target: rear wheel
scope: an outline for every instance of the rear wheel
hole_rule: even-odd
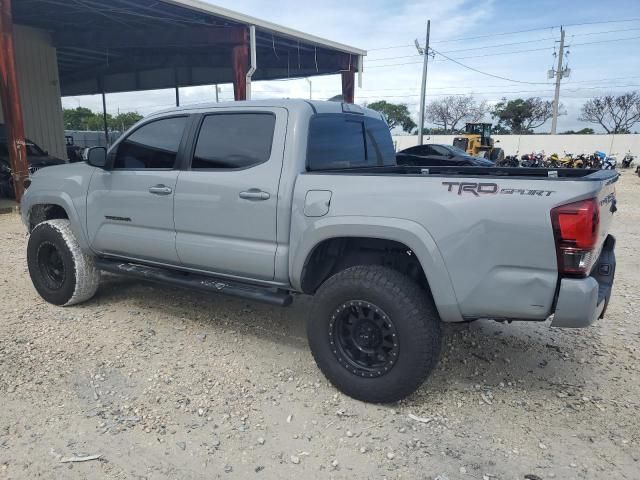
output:
[[[497,163],[503,161],[505,156],[504,151],[503,149],[499,148],[495,148],[490,151],[490,160],[491,160]]]
[[[394,402],[402,399],[414,392],[424,381],[435,366],[439,357],[441,337],[439,317],[429,295],[408,277],[387,267],[371,265],[352,267],[336,274],[325,282],[315,295],[313,314],[307,321],[307,332],[312,353],[321,371],[336,387],[348,395],[362,401],[381,403]]]
[[[63,219],[44,221],[35,227],[30,236],[27,249],[27,261],[30,275],[35,288],[43,299],[55,305],[66,306],[77,304],[92,298],[98,288],[100,275],[92,257],[83,253],[71,229],[69,220]]]

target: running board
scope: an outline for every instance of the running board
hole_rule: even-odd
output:
[[[280,306],[289,306],[292,302],[292,296],[283,290],[231,281],[225,279],[175,270],[152,267],[136,264],[104,259],[96,259],[96,268],[112,273],[126,275],[144,280],[212,293],[218,293]]]

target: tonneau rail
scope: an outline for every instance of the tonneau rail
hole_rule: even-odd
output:
[[[528,178],[551,180],[596,181],[610,180],[615,183],[619,175],[615,170],[584,169],[566,168],[536,168],[514,167],[489,167],[467,166],[389,166],[369,167],[358,167],[322,170],[307,171],[306,174],[327,175],[333,175],[337,174],[346,175],[352,174],[371,175],[397,175],[420,176],[438,176],[487,177],[491,178],[495,177]]]

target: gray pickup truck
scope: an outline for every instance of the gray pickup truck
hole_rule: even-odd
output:
[[[441,341],[441,322],[466,322],[478,319],[544,321],[552,317],[552,327],[585,327],[604,315],[615,273],[614,238],[607,234],[616,206],[614,185],[618,177],[615,171],[468,167],[398,167],[389,128],[377,112],[346,103],[273,100],[181,108],[150,115],[131,129],[109,150],[92,148],[85,163],[46,168],[27,181],[21,216],[30,233],[27,252],[29,271],[35,288],[45,300],[56,305],[73,305],[90,299],[97,291],[101,270],[205,291],[232,295],[287,306],[296,294],[314,295],[314,307],[308,312],[307,329],[310,347],[320,369],[335,386],[352,397],[371,402],[394,402],[416,391],[437,363]]]

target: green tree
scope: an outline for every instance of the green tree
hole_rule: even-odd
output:
[[[96,114],[89,109],[82,107],[78,107],[74,109],[63,109],[63,118],[65,129],[70,130],[86,130],[88,127],[89,118],[90,120]]]
[[[73,109],[64,109],[63,114],[65,129],[70,130],[81,130],[104,131],[104,121],[103,114],[94,112],[87,108],[81,107]],[[109,131],[125,131],[144,117],[136,112],[119,113],[115,118],[112,114],[107,114],[107,123]]]
[[[497,135],[508,135],[512,133],[510,129],[499,123],[498,124],[493,126],[492,129],[492,134]]]
[[[593,134],[596,132],[591,128],[587,127],[577,131],[571,130],[566,131],[561,134]]]
[[[143,116],[136,112],[128,112],[124,113],[121,113],[111,119],[109,123],[109,129],[123,132],[127,130],[132,126],[143,118]]]
[[[493,117],[498,119],[498,124],[507,128],[514,134],[520,134],[533,133],[534,129],[542,125],[553,116],[553,102],[543,100],[539,97],[531,97],[527,99],[522,99],[508,100],[505,98],[500,102],[495,105],[491,113]],[[562,107],[560,104],[559,114],[564,114]]]
[[[404,132],[411,132],[416,126],[416,124],[411,117],[408,108],[406,104],[394,104],[382,100],[366,105],[366,106],[381,113],[385,118],[390,129],[391,130],[399,126]]]

